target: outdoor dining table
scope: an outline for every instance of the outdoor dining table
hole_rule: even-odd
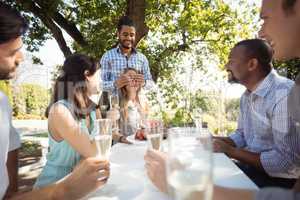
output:
[[[170,200],[171,198],[159,191],[151,182],[147,176],[145,168],[144,155],[147,149],[147,142],[135,142],[133,145],[117,144],[112,147],[110,158],[111,174],[108,183],[85,197],[85,199],[94,200],[160,200]],[[233,188],[248,189],[257,190],[258,188],[233,162],[232,160],[222,153],[213,153],[214,171],[214,184],[221,186]]]

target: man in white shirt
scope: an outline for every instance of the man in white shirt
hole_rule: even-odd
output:
[[[109,176],[109,163],[105,161],[101,161],[95,158],[88,158],[84,160],[76,167],[72,173],[59,182],[50,186],[44,188],[21,194],[12,194],[13,191],[17,189],[17,150],[20,146],[20,142],[19,137],[12,125],[11,118],[11,108],[9,104],[8,99],[1,91],[0,93],[0,199],[6,198],[27,200],[36,199],[78,199],[100,186],[106,183]],[[21,36],[22,36],[28,27],[26,21],[20,14],[20,13],[1,2],[0,3],[0,80],[7,80],[13,78],[16,72],[16,68],[23,59],[23,56],[20,50],[23,45]],[[11,189],[7,192],[8,187],[13,189]]]
[[[0,194],[5,192],[7,185],[13,185],[7,190],[7,194],[10,195],[10,193],[17,191],[17,165],[17,150],[20,146],[20,140],[18,135],[15,129],[12,125],[11,116],[11,108],[9,107],[9,103],[7,98],[4,94],[0,92],[0,106],[1,110],[0,115],[0,127],[1,133],[10,133],[8,134],[0,134],[0,177],[4,177],[0,184]],[[4,161],[10,162],[10,165]],[[8,175],[10,175],[10,180],[8,179]],[[10,142],[4,142],[8,140]],[[7,175],[7,170],[9,172]]]

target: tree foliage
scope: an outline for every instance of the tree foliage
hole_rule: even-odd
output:
[[[252,23],[257,13],[257,8],[249,7],[246,0],[236,0],[236,4],[243,8],[238,10],[221,0],[88,0],[55,0],[51,1],[35,0],[6,0],[6,2],[14,6],[22,12],[30,22],[30,30],[26,41],[28,51],[37,51],[48,38],[54,38],[66,57],[76,51],[86,53],[100,59],[104,52],[117,44],[116,25],[119,17],[126,14],[135,20],[137,27],[137,47],[145,54],[149,61],[152,75],[154,79],[161,88],[161,94],[174,114],[170,120],[165,114],[165,119],[179,123],[189,118],[189,113],[182,103],[189,100],[188,104],[209,110],[209,104],[202,90],[188,91],[174,79],[175,74],[185,70],[185,67],[181,66],[182,59],[188,55],[195,60],[193,65],[195,70],[207,70],[208,62],[222,68],[226,62],[229,51],[234,44],[241,39],[252,37],[256,27]],[[67,33],[71,40],[66,38]]]
[[[69,55],[75,51],[84,52],[99,58],[109,49],[117,43],[116,34],[116,23],[120,16],[127,14],[134,19],[138,27],[138,42],[143,38],[145,39],[138,44],[149,59],[151,64],[151,69],[155,80],[159,77],[165,77],[171,69],[166,65],[172,57],[176,57],[180,51],[185,51],[192,47],[193,44],[206,44],[210,51],[219,56],[220,65],[224,64],[229,50],[234,43],[240,38],[248,37],[250,32],[248,25],[255,9],[249,9],[247,13],[242,16],[238,16],[238,11],[233,9],[221,0],[147,0],[93,0],[89,1],[79,0],[72,0],[68,1],[60,0],[49,1],[37,0],[29,0],[25,1],[19,0],[6,0],[6,2],[21,10],[26,17],[30,22],[30,31],[26,40],[27,49],[31,51],[37,51],[44,41],[50,38],[55,38],[65,56]],[[71,44],[68,43],[66,37],[61,33],[65,32],[70,36],[72,40]],[[240,0],[241,4],[245,4],[244,2]]]
[[[0,91],[4,93],[6,95],[7,95],[10,102],[11,104],[12,102],[13,97],[12,94],[12,90],[10,85],[8,81],[0,81]]]
[[[40,118],[43,117],[47,106],[48,106],[49,100],[49,91],[46,89],[38,85],[30,84],[22,84],[15,93],[13,106],[14,116],[18,118],[27,118],[27,116],[32,116]]]

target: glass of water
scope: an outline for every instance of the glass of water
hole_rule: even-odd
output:
[[[213,183],[212,178],[213,165],[212,160],[212,148],[211,139],[209,134],[201,134],[199,129],[192,127],[186,127],[182,128],[177,128],[169,129],[168,142],[167,178],[169,187],[171,194],[173,194],[175,199],[180,200],[211,200],[212,198]]]
[[[146,135],[148,143],[148,148],[160,151],[162,146],[163,130],[163,124],[161,121],[157,120],[147,120],[146,125]]]
[[[94,141],[96,145],[97,150],[97,154],[96,156],[104,160],[108,160],[112,143],[112,121],[109,119],[98,119],[96,120],[95,121],[95,127],[96,133],[94,137]]]

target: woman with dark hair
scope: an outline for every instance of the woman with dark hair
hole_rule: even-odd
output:
[[[35,184],[35,187],[43,187],[59,180],[69,174],[78,162],[83,158],[91,157],[95,156],[97,151],[94,143],[90,139],[90,135],[93,134],[94,126],[94,122],[96,119],[96,105],[91,99],[92,96],[100,92],[99,82],[100,78],[99,64],[93,59],[87,56],[79,54],[75,54],[67,58],[64,63],[61,74],[57,79],[54,86],[53,96],[50,104],[46,112],[48,118],[49,144],[50,150],[47,156],[47,161],[45,166]]]
[[[141,89],[140,85],[133,79],[132,78],[130,84],[123,86],[120,90],[121,96],[120,107],[120,111],[121,115],[120,122],[121,134],[127,136],[131,135],[136,134],[138,129],[141,128],[141,124],[143,120],[144,118],[145,120],[148,110],[148,108],[146,102],[141,100],[139,94]],[[140,74],[139,71],[133,68],[126,68],[123,73],[123,74],[127,76],[132,77],[137,76],[135,75]]]

